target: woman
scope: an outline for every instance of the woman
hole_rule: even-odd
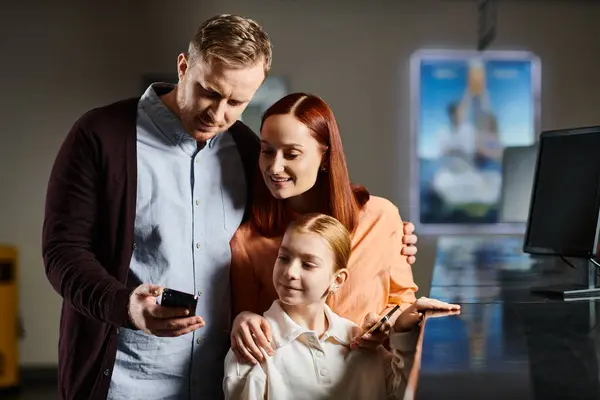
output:
[[[269,108],[263,116],[261,130],[261,151],[259,165],[262,179],[257,180],[251,220],[238,230],[232,242],[231,275],[235,321],[232,330],[232,348],[237,355],[253,362],[262,360],[262,354],[255,344],[255,340],[271,354],[268,338],[270,328],[261,314],[269,308],[277,296],[272,280],[272,271],[284,230],[298,215],[317,212],[332,216],[341,222],[352,235],[352,254],[348,264],[353,276],[343,288],[329,297],[327,303],[334,312],[360,325],[367,314],[382,315],[398,303],[404,309],[414,302],[416,289],[410,265],[402,254],[403,224],[397,208],[388,200],[370,195],[365,188],[350,183],[338,127],[332,112],[326,103],[318,97],[302,93],[295,93],[284,97]],[[380,335],[376,341],[384,339]]]
[[[347,267],[351,246],[350,234],[342,224],[334,218],[321,214],[303,214],[285,232],[271,278],[278,297],[264,315],[272,326],[277,353],[260,365],[250,365],[239,361],[230,350],[226,358],[223,386],[226,400],[284,399],[399,399],[403,398],[415,351],[417,334],[415,330],[424,310],[435,309],[457,314],[460,307],[434,300],[422,298],[399,315],[389,335],[392,353],[385,351],[349,351],[350,344],[356,333],[361,331],[356,324],[333,313],[326,303],[327,295],[342,288],[352,274]],[[389,330],[389,325],[382,330]]]

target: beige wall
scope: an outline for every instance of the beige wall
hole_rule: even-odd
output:
[[[21,361],[23,365],[55,364],[57,360],[57,343],[61,300],[48,283],[43,268],[40,243],[46,185],[52,164],[59,146],[75,119],[89,108],[137,93],[139,89],[138,59],[144,52],[136,46],[137,32],[127,33],[131,16],[135,15],[134,10],[123,7],[114,16],[97,2],[83,7],[76,1],[48,2],[25,0],[2,8],[0,15],[0,74],[2,81],[0,132],[0,243],[12,243],[17,245],[21,254],[20,285],[21,310],[27,335],[21,346]]]
[[[15,243],[22,251],[21,308],[28,334],[22,345],[22,365],[55,364],[60,300],[48,283],[43,272],[39,246],[46,183],[55,153],[74,119],[90,107],[138,93],[142,73],[174,73],[176,54],[183,49],[198,23],[214,13],[227,12],[247,15],[262,22],[273,39],[275,55],[273,73],[289,76],[292,90],[314,92],[329,102],[338,118],[353,180],[367,186],[373,193],[390,198],[398,205],[402,214],[408,217],[409,181],[409,111],[408,60],[413,51],[422,48],[472,49],[476,41],[476,1],[305,0],[226,0],[171,2],[168,8],[163,1],[156,0],[109,6],[53,3],[44,7],[21,1],[19,8],[0,15],[0,25],[4,95],[0,99],[4,114],[0,121],[0,242]],[[543,73],[542,129],[600,123],[600,76],[597,72],[600,61],[600,3],[573,0],[534,2],[500,0],[498,38],[492,49],[531,50],[541,57]],[[414,276],[426,294],[434,255],[434,238],[422,238]]]

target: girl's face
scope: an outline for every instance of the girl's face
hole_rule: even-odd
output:
[[[292,115],[291,114],[269,116],[264,122],[261,131],[261,151],[259,162],[261,172],[266,185],[274,197],[278,199],[286,199],[301,195],[308,191],[315,185],[325,149],[311,134],[310,129]]]
[[[326,239],[315,233],[306,233],[300,232],[292,227],[287,230],[283,238],[273,272],[273,282],[281,302],[287,305],[296,306],[324,303],[330,290],[337,290],[346,280],[348,276],[347,268],[336,270],[334,254]]]

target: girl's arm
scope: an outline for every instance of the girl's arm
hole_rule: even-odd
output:
[[[225,361],[225,367],[223,385],[225,400],[261,400],[266,398],[266,389],[267,377],[261,365],[252,365],[239,363],[234,353],[230,350],[227,355]]]
[[[405,394],[407,385],[414,361],[418,336],[418,331],[415,330],[407,332],[396,332],[393,328],[390,334],[390,340],[391,354],[384,350],[379,350],[388,353],[384,357],[384,367],[386,378],[387,393],[389,399],[403,399]]]
[[[390,333],[390,345],[392,354],[388,355],[385,366],[388,398],[393,399],[403,399],[407,387],[408,379],[414,363],[418,336],[420,330],[418,326],[424,317],[424,312],[430,310],[440,311],[447,315],[454,315],[460,313],[460,306],[428,298],[422,297],[401,313],[396,320]]]

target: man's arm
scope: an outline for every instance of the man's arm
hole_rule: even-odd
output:
[[[132,291],[108,273],[98,260],[95,253],[99,249],[95,236],[96,232],[95,228],[101,212],[98,208],[98,195],[101,183],[101,162],[98,147],[93,136],[79,126],[81,122],[77,122],[68,135],[60,149],[51,172],[47,191],[42,240],[42,248],[46,274],[53,287],[71,306],[84,315],[118,326],[128,325],[128,307],[129,297]]]

